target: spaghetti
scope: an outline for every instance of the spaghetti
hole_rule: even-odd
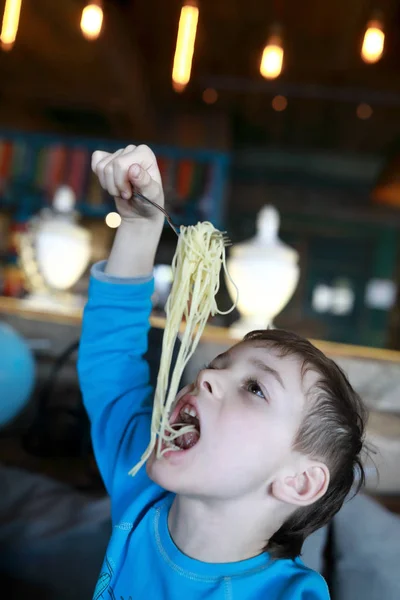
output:
[[[220,287],[220,272],[223,267],[229,278],[226,268],[225,246],[226,242],[223,233],[218,230],[209,222],[201,222],[195,226],[181,227],[177,248],[172,263],[173,283],[166,307],[166,323],[163,338],[161,359],[154,399],[150,443],[140,461],[128,474],[134,476],[148,459],[155,448],[159,459],[167,451],[181,450],[174,442],[178,437],[197,431],[193,424],[170,424],[169,420],[172,407],[175,401],[183,372],[189,360],[193,355],[210,315],[227,314],[233,310],[237,302],[226,312],[219,311],[215,297]],[[181,344],[174,369],[170,378],[171,365],[174,346],[183,320],[187,323],[181,339]]]

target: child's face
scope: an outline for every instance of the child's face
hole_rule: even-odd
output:
[[[197,412],[200,425],[200,439],[191,449],[176,452],[171,451],[158,460],[153,453],[147,464],[148,474],[157,483],[166,489],[181,494],[213,499],[234,499],[260,492],[265,493],[277,476],[294,464],[295,455],[292,445],[302,419],[305,400],[304,389],[309,388],[301,376],[299,360],[292,356],[280,358],[274,350],[252,342],[245,342],[233,347],[227,352],[215,358],[210,365],[199,373],[197,381],[180,392],[177,399],[180,411],[187,404]],[[304,377],[308,378],[313,376],[309,373]]]

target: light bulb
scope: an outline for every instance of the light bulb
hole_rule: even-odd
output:
[[[383,31],[383,26],[381,20],[372,20],[367,24],[367,28],[364,36],[361,53],[363,60],[367,63],[375,63],[379,61],[382,55],[384,48],[385,35]]]
[[[108,227],[113,228],[118,228],[120,225],[122,220],[120,215],[118,214],[120,213],[113,212],[109,212],[105,218],[105,221]]]
[[[260,67],[260,72],[263,77],[269,79],[274,79],[278,77],[282,71],[283,57],[284,54],[281,37],[278,35],[272,35],[269,40],[263,51]]]
[[[190,79],[195,40],[199,15],[199,11],[196,0],[186,0],[181,10],[173,67],[172,78],[175,91],[182,92]]]
[[[1,45],[4,50],[11,50],[12,47],[15,41],[18,29],[22,0],[6,0],[2,25],[2,28],[0,36]]]
[[[288,103],[286,97],[282,96],[283,95],[278,95],[273,98],[272,103],[272,107],[275,111],[280,112],[284,111],[287,107]]]
[[[212,88],[209,88],[205,89],[202,96],[203,100],[206,104],[214,104],[218,99],[218,94],[216,90]]]
[[[97,39],[100,34],[102,26],[103,20],[103,11],[100,2],[93,1],[86,6],[83,10],[80,24],[83,35],[89,40],[93,40]]]
[[[362,103],[357,106],[356,113],[357,117],[362,120],[366,120],[370,118],[372,116],[373,112],[371,106],[365,103]]]

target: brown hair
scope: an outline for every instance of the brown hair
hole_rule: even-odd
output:
[[[360,397],[353,389],[341,368],[308,341],[294,333],[276,329],[255,331],[246,335],[243,341],[258,342],[263,345],[273,348],[281,357],[296,356],[300,359],[302,378],[310,369],[319,375],[317,382],[307,392],[308,402],[305,414],[294,442],[294,449],[325,463],[330,471],[330,483],[324,496],[308,507],[297,509],[291,516],[270,539],[265,549],[272,558],[293,558],[300,555],[303,543],[307,536],[330,521],[339,510],[354,485],[356,494],[365,483],[365,475],[360,455],[363,448],[367,415],[366,409]]]

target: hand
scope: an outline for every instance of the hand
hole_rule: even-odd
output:
[[[134,196],[134,189],[163,207],[164,203],[164,197],[161,178],[155,155],[149,147],[144,145],[136,146],[130,145],[123,149],[119,150],[113,154],[101,151],[94,152],[92,158],[92,170],[98,177],[101,185],[110,195],[114,196],[117,209],[123,221],[133,222],[144,217],[159,222],[163,222],[164,215],[150,204]]]

